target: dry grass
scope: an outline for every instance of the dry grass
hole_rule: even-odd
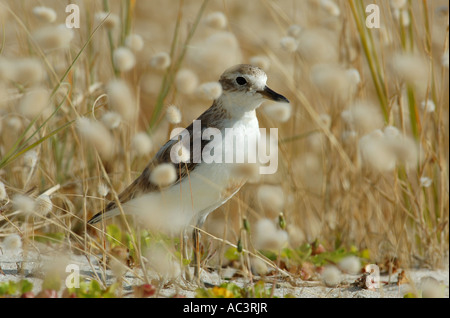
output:
[[[261,126],[279,128],[279,171],[245,186],[235,198],[210,216],[205,226],[207,232],[237,244],[242,235],[241,221],[245,216],[253,227],[260,218],[276,219],[281,211],[285,217],[291,247],[318,240],[329,250],[341,247],[370,250],[372,262],[397,257],[407,266],[441,266],[448,255],[449,235],[448,166],[449,162],[448,29],[448,9],[442,9],[446,1],[407,1],[400,13],[391,8],[388,1],[375,1],[380,7],[381,29],[368,29],[364,26],[366,1],[335,0],[338,9],[325,1],[156,1],[74,1],[80,6],[81,26],[61,35],[57,31],[57,25],[65,22],[65,2],[43,0],[38,2],[1,0],[0,6],[0,180],[7,191],[4,196],[0,187],[0,238],[19,233],[25,246],[34,246],[33,237],[49,233],[64,233],[63,245],[79,253],[92,254],[100,249],[108,255],[112,253],[101,232],[86,231],[86,221],[135,178],[168,137],[173,126],[165,117],[165,109],[173,103],[182,113],[181,127],[187,125],[212,103],[199,98],[189,84],[216,81],[226,67],[240,63],[258,62],[266,68],[270,87],[288,97],[292,107],[289,119],[281,123],[262,106],[258,112]],[[19,212],[14,200],[19,193],[34,197],[48,190],[53,206],[51,213]],[[56,22],[41,21],[32,11],[38,3],[54,9],[57,14]],[[132,33],[142,36],[143,49],[125,40]],[[134,135],[149,132],[153,148],[144,140],[133,142]],[[132,48],[115,59],[113,52],[128,43]],[[223,241],[214,240],[218,248],[216,255],[223,262]],[[107,91],[114,79],[121,79],[119,88]],[[192,70],[185,77],[176,79],[180,69]],[[245,247],[253,251],[253,243],[244,238]],[[26,99],[37,87],[44,92]],[[98,12],[111,10],[111,16],[99,16]],[[428,108],[422,108],[422,102],[432,100]],[[90,118],[91,122],[79,122],[80,117]],[[261,186],[275,186],[270,192]],[[135,67],[128,59],[135,57]],[[139,251],[141,243],[133,241]]]

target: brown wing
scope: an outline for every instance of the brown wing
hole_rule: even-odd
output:
[[[177,179],[171,186],[180,182],[192,172],[199,162],[194,162],[194,142],[198,137],[201,148],[200,153],[210,140],[202,140],[201,134],[193,134],[194,125],[193,123],[186,128],[184,133],[188,133],[190,146],[190,160],[187,162],[173,163],[170,157],[170,153],[173,146],[178,143],[178,140],[172,139],[162,146],[153,159],[149,163],[139,177],[117,196],[121,204],[147,193],[160,190],[160,188],[150,182],[150,176],[153,168],[162,163],[172,163],[177,171]],[[209,127],[220,128],[218,122],[227,115],[216,102],[196,120],[200,120],[200,132]],[[88,224],[94,224],[101,220],[104,213],[116,208],[118,206],[116,201],[111,201],[107,206],[88,221]]]

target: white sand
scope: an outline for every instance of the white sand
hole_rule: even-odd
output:
[[[268,289],[275,282],[276,287],[274,295],[278,297],[283,297],[288,294],[301,298],[337,297],[350,298],[401,298],[406,292],[420,290],[422,277],[432,277],[439,282],[440,293],[445,297],[449,297],[449,270],[410,269],[405,271],[409,279],[409,284],[397,285],[397,274],[391,275],[389,283],[376,290],[370,290],[350,285],[361,275],[350,275],[342,274],[340,287],[326,287],[322,281],[302,281],[298,279],[291,279],[287,280],[281,277],[269,276],[265,278]],[[114,274],[108,269],[105,273],[102,267],[99,267],[96,260],[92,258],[88,261],[87,257],[80,255],[72,255],[65,257],[61,260],[61,256],[50,251],[43,253],[29,251],[24,255],[20,254],[16,255],[0,254],[0,282],[12,280],[17,281],[25,278],[34,284],[33,291],[36,295],[40,290],[46,267],[59,262],[63,264],[75,264],[80,267],[80,278],[93,277],[94,270],[99,276],[106,275],[106,283],[111,284],[115,282]],[[188,284],[179,279],[174,283],[169,283],[166,288],[160,291],[158,297],[171,297],[176,293],[188,297],[195,297],[196,284]],[[143,280],[130,272],[126,272],[123,285],[125,294],[132,291],[132,286],[143,284]],[[202,281],[212,284],[217,285],[225,281],[216,273],[210,273],[202,272]],[[249,282],[243,278],[230,280],[240,286],[245,286]],[[70,273],[63,272],[66,265],[62,265],[61,275],[62,279],[62,286],[64,286],[65,279]],[[381,281],[387,283],[390,278],[386,275],[381,275]],[[136,275],[141,275],[142,271],[136,271]]]

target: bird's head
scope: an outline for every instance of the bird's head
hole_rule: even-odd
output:
[[[261,69],[255,66],[244,64],[239,64],[227,69],[221,76],[219,81],[222,86],[223,92],[221,97],[219,98],[224,108],[231,112],[247,112],[255,109],[260,106],[264,99],[273,100],[271,101],[289,103],[288,99],[272,90],[266,85],[267,79],[266,73]]]

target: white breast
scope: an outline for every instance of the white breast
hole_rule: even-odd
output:
[[[224,203],[242,186],[245,180],[237,177],[233,171],[235,163],[213,163],[209,164],[200,163],[195,168],[182,182],[171,187],[162,192],[153,192],[123,204],[124,209],[127,214],[138,215],[140,220],[145,223],[145,227],[165,232],[167,234],[177,235],[189,224],[195,225],[198,219],[205,217],[211,212]],[[259,140],[259,127],[255,112],[253,111],[240,120],[228,122],[223,126],[233,128],[234,135],[245,136]],[[211,141],[217,146],[221,144],[223,155],[232,148],[235,153],[244,153],[247,158],[250,150],[236,148],[236,144],[231,146],[225,136],[225,131],[222,131],[222,140]]]

